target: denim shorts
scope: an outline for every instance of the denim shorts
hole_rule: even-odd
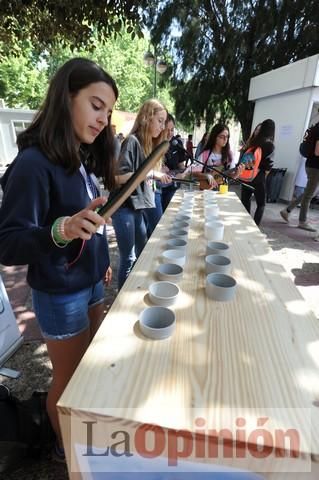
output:
[[[37,318],[43,337],[50,339],[66,339],[76,335],[87,329],[89,326],[88,310],[94,306],[104,302],[104,289],[102,280],[89,288],[74,293],[62,294],[51,294],[32,289],[32,294],[33,308]]]

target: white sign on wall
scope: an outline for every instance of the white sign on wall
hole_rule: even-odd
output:
[[[18,328],[17,322],[7,295],[1,276],[0,277],[0,367],[4,364],[7,359],[12,355],[23,342],[23,338]]]
[[[294,132],[293,125],[288,124],[286,125],[281,125],[279,132],[279,136],[281,139],[284,138],[288,138],[292,137],[292,136]]]

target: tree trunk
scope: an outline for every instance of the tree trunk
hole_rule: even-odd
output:
[[[241,125],[243,141],[246,142],[249,137],[251,133],[252,124],[254,108],[254,103],[250,102],[247,101],[249,100],[245,100],[245,102],[235,106],[235,113]]]

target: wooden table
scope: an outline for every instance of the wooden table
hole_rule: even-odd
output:
[[[146,424],[157,425],[156,435],[165,434],[164,456],[174,457],[174,436],[177,430],[194,433],[198,429],[197,447],[189,450],[183,433],[184,460],[225,465],[260,472],[268,479],[318,478],[316,457],[319,453],[318,407],[319,393],[319,324],[281,264],[277,260],[264,236],[247,213],[235,193],[216,196],[220,210],[220,218],[225,226],[224,240],[231,246],[232,274],[238,283],[234,301],[225,303],[208,300],[205,291],[205,273],[204,196],[202,192],[194,192],[195,202],[189,232],[186,263],[177,304],[171,307],[175,312],[177,325],[175,334],[170,339],[155,341],[143,337],[138,328],[138,314],[149,304],[147,295],[149,283],[156,281],[155,271],[182,199],[182,192],[178,192],[154,232],[75,373],[58,404],[59,417],[67,450],[69,471],[80,469],[74,454],[75,445],[86,445],[88,428],[92,430],[94,447],[106,447],[108,435],[121,430],[129,433],[128,438],[132,439],[137,429]],[[200,446],[207,445],[207,438],[222,441],[222,429],[231,429],[232,439],[242,440],[227,458],[225,451],[217,458],[207,458]],[[298,440],[299,458],[288,459],[284,466],[277,452],[289,450],[289,442],[284,444],[278,432],[293,428]],[[262,460],[256,450],[257,441],[265,442],[271,452]],[[312,468],[312,473],[285,474],[288,469],[294,472]],[[262,440],[256,438],[258,426],[263,430]],[[130,451],[140,451],[140,446],[130,444]],[[83,474],[69,474],[74,478],[88,478]]]

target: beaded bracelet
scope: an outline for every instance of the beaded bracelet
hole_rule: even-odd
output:
[[[62,240],[66,242],[70,242],[71,240],[67,238],[65,231],[65,225],[66,221],[70,218],[69,216],[65,216],[60,218],[60,222],[58,223],[57,228],[59,235]]]
[[[56,219],[51,228],[51,236],[54,243],[57,247],[62,248],[66,247],[68,243],[72,241],[66,238],[66,237],[64,228],[66,220],[71,217],[60,217]]]

